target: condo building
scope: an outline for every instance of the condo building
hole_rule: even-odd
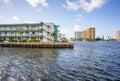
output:
[[[79,31],[76,31],[74,34],[74,39],[83,39],[83,32]]]
[[[117,31],[116,34],[116,40],[119,41],[120,41],[120,31]]]
[[[88,29],[84,31],[84,39],[86,40],[95,41],[95,28],[93,27],[89,28]]]
[[[49,42],[54,40],[55,41],[59,41],[58,38],[59,40],[58,33],[58,29],[59,25],[55,25],[54,23],[45,23],[41,22],[39,23],[32,23],[16,24],[0,24],[0,40],[39,40],[45,42]],[[51,35],[53,32],[57,35],[54,37],[51,36]]]

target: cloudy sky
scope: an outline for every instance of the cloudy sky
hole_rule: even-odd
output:
[[[114,37],[116,31],[120,30],[120,0],[0,0],[0,24],[11,23],[26,23],[31,22],[29,23],[36,22],[53,22],[56,24],[60,25],[60,29],[62,33],[69,37],[73,37],[74,35],[74,31],[82,31],[92,26],[96,28],[96,37],[98,36],[102,36],[104,35],[105,37],[110,36]]]

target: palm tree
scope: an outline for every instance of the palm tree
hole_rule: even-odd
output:
[[[21,42],[22,40],[22,38],[24,31],[20,30],[22,31],[19,31],[18,34],[20,34],[21,38]]]
[[[52,41],[54,42],[56,37],[57,37],[57,35],[54,31],[53,33],[52,31],[51,36],[53,39]]]

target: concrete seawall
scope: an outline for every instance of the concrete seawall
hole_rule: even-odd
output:
[[[0,43],[0,46],[3,47],[16,47],[23,48],[21,47],[30,48],[73,48],[73,43]]]

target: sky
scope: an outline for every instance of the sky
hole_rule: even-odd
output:
[[[52,22],[57,25],[61,25],[60,26],[59,28],[61,33],[66,35],[68,38],[73,37],[74,37],[74,31],[83,31],[90,27],[95,27],[96,31],[96,37],[100,36],[100,37],[104,36],[106,39],[108,36],[115,37],[116,32],[120,30],[120,0],[0,0],[0,24],[21,23],[35,23],[43,22],[47,23],[48,22]]]

